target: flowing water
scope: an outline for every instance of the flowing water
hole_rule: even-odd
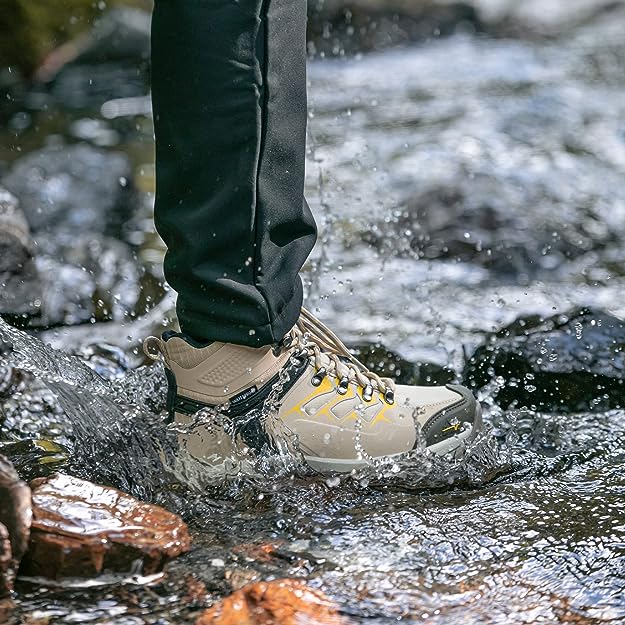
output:
[[[204,467],[176,447],[176,431],[163,421],[164,375],[160,365],[143,366],[136,348],[140,336],[164,322],[168,301],[146,320],[40,331],[46,344],[0,321],[2,351],[0,389],[5,420],[1,438],[25,476],[59,467],[97,482],[109,483],[182,514],[192,527],[194,549],[170,565],[167,578],[149,588],[119,585],[95,589],[49,588],[19,584],[16,617],[31,623],[113,623],[120,625],[191,623],[203,605],[192,592],[197,579],[205,584],[208,599],[215,599],[252,580],[300,575],[328,594],[354,623],[511,624],[550,623],[625,624],[625,412],[618,410],[573,414],[501,409],[493,398],[501,379],[479,391],[489,428],[458,460],[440,459],[419,450],[394,463],[379,463],[348,477],[318,476],[304,466],[292,437],[281,429],[269,405],[261,417],[275,445],[255,456],[234,436],[230,455]],[[311,108],[307,194],[321,227],[320,241],[304,273],[309,306],[351,343],[380,342],[410,360],[446,366],[461,374],[467,355],[492,332],[523,314],[549,315],[589,303],[623,317],[625,137],[625,20],[601,19],[558,41],[542,43],[460,37],[348,59],[311,62]],[[95,144],[114,134],[135,163],[140,187],[150,188],[150,125],[142,98],[89,111],[30,111],[33,120],[6,142],[33,150],[54,132],[74,141],[90,119]],[[126,230],[143,264],[156,267],[162,251],[152,233],[148,213]],[[212,424],[217,436],[229,427],[216,414],[198,414],[197,421]],[[48,447],[20,449],[20,439],[46,438]]]

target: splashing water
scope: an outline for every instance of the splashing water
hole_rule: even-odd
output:
[[[97,374],[81,359],[45,345],[40,341],[0,320],[0,339],[13,347],[8,360],[13,366],[30,373],[43,382],[54,392],[72,428],[72,469],[83,477],[112,484],[143,499],[167,501],[172,492],[212,493],[216,496],[236,496],[244,487],[259,492],[270,492],[289,487],[293,479],[314,477],[315,473],[307,466],[294,433],[290,431],[278,417],[279,399],[283,387],[289,380],[289,371],[282,371],[262,408],[252,410],[235,422],[223,414],[228,405],[199,411],[186,423],[167,424],[162,413],[166,383],[162,363],[132,370],[109,381]],[[368,465],[340,479],[358,485],[391,484],[399,488],[438,487],[460,482],[479,483],[502,468],[500,453],[489,434],[482,434],[467,446],[461,459],[442,458],[426,452],[424,441],[413,450],[392,459],[369,457],[356,437],[356,452]],[[250,450],[242,434],[249,427],[262,427],[266,442],[259,451]],[[210,453],[201,458],[190,452],[191,441],[199,441]]]

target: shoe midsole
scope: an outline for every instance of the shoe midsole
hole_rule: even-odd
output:
[[[304,456],[307,463],[314,469],[322,473],[335,472],[343,473],[370,466],[370,462],[363,459],[351,459],[329,458],[310,456]],[[472,438],[474,433],[474,428],[469,425],[466,429],[455,436],[444,440],[426,447],[427,450],[438,455],[445,455],[457,449],[463,442]],[[402,457],[405,453],[401,453],[384,456],[384,460]]]

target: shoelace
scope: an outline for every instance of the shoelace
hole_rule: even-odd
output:
[[[313,360],[316,371],[312,379],[312,384],[318,387],[326,376],[331,375],[339,380],[337,391],[341,394],[347,394],[350,383],[357,383],[362,389],[362,396],[365,401],[371,401],[375,392],[381,393],[388,404],[394,404],[395,383],[391,378],[382,377],[371,371],[353,355],[338,337],[309,311],[302,307],[300,317],[280,347],[292,349],[299,354],[304,354]],[[160,360],[164,351],[162,340],[153,336],[146,338],[143,344],[143,351],[152,360]]]
[[[382,394],[386,402],[390,404],[394,403],[395,387],[394,381],[389,378],[382,377],[371,371],[353,355],[339,338],[326,326],[311,313],[302,307],[300,316],[296,324],[290,333],[291,341],[288,345],[304,352],[314,361],[316,372],[312,379],[313,385],[318,386],[326,375],[333,375],[339,379],[338,392],[343,394],[347,393],[350,383],[357,383],[362,389],[362,396],[365,401],[371,401],[374,391]]]

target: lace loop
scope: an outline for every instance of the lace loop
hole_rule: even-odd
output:
[[[300,317],[290,334],[289,347],[295,347],[305,352],[313,360],[316,371],[313,384],[319,385],[325,375],[332,374],[340,380],[337,389],[339,393],[344,394],[350,383],[355,383],[363,389],[363,398],[367,401],[371,401],[374,391],[380,393],[389,404],[394,402],[395,382],[389,378],[383,378],[371,371],[352,354],[344,344],[333,332],[306,309],[302,307]]]
[[[161,360],[163,358],[164,348],[163,341],[157,337],[153,336],[148,336],[143,343],[143,351],[146,356],[152,360],[155,361]]]

